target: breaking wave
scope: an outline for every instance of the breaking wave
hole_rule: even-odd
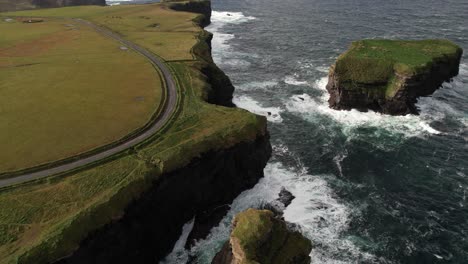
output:
[[[393,133],[399,133],[406,136],[420,136],[422,133],[439,134],[443,133],[430,126],[430,122],[435,121],[428,116],[435,117],[427,112],[427,105],[431,103],[432,98],[423,98],[418,105],[421,109],[421,116],[412,115],[400,116],[390,116],[371,111],[366,112],[362,112],[355,110],[345,111],[335,110],[328,107],[328,94],[325,88],[327,81],[327,77],[323,77],[314,83],[313,88],[322,92],[322,96],[315,98],[307,94],[297,95],[292,95],[285,104],[288,111],[300,115],[306,119],[315,122],[317,115],[326,116],[341,124],[343,132],[348,136],[352,136],[356,129],[364,126],[387,130]]]
[[[197,263],[209,263],[214,256],[221,248],[224,242],[228,240],[232,220],[234,215],[249,208],[257,208],[264,204],[275,200],[282,187],[287,189],[296,197],[284,212],[285,220],[296,224],[299,230],[312,241],[314,247],[310,255],[313,263],[350,263],[339,260],[344,256],[357,260],[373,261],[374,256],[361,252],[345,234],[349,224],[352,209],[335,198],[334,192],[328,185],[326,178],[335,178],[331,175],[309,175],[307,169],[298,158],[283,145],[273,145],[274,154],[278,156],[288,156],[296,161],[292,164],[287,166],[280,162],[270,162],[264,170],[265,177],[261,179],[255,187],[240,194],[234,201],[227,215],[218,226],[212,229],[210,235],[204,240],[198,241],[188,254],[197,257]]]
[[[261,105],[258,101],[256,101],[250,97],[246,96],[235,96],[233,99],[233,103],[238,107],[245,109],[256,114],[261,115],[266,117],[268,121],[276,123],[281,123],[283,120],[281,116],[281,112],[284,111],[279,107],[265,107]]]

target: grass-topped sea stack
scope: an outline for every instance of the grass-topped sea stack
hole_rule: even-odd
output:
[[[306,264],[310,263],[310,259],[309,254],[312,249],[312,245],[310,241],[297,231],[290,230],[286,222],[277,216],[272,211],[266,210],[249,209],[236,215],[233,221],[233,229],[231,233],[230,240],[226,243],[221,251],[213,259],[212,264]]]
[[[418,96],[426,96],[431,94],[440,87],[442,83],[457,75],[462,52],[462,48],[447,40],[424,40],[414,41],[392,40],[360,40],[352,43],[350,49],[340,56],[330,70],[327,89],[330,94],[329,105],[335,109],[349,110],[353,108],[363,111],[372,110],[392,115],[417,114],[416,104]]]

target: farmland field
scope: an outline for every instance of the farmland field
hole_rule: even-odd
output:
[[[18,170],[69,157],[114,142],[146,124],[161,103],[162,87],[160,76],[151,63],[142,56],[121,46],[118,42],[100,35],[92,29],[69,19],[45,18],[41,23],[23,23],[24,18],[0,19],[0,80],[0,92],[0,144],[2,148],[0,155],[0,172]]]

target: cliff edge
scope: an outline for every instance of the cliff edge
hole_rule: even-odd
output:
[[[330,68],[327,89],[330,95],[329,104],[332,109],[349,110],[353,108],[363,111],[372,110],[392,115],[417,114],[417,110],[415,106],[418,97],[432,94],[444,82],[457,75],[462,54],[462,48],[447,40],[436,40],[407,41],[401,40],[364,40],[353,42],[349,50],[339,56],[335,64]]]

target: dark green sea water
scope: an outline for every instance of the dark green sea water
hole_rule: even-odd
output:
[[[228,237],[231,218],[237,212],[275,199],[283,185],[297,197],[285,212],[286,220],[298,224],[302,232],[313,241],[314,248],[311,254],[313,263],[468,263],[468,211],[466,197],[468,189],[468,57],[463,58],[459,75],[451,83],[447,83],[431,97],[421,98],[417,104],[422,113],[418,116],[391,117],[371,112],[337,111],[328,108],[325,88],[328,68],[340,53],[346,50],[351,41],[363,38],[417,39],[428,38],[447,38],[459,44],[468,52],[468,0],[436,1],[431,0],[399,1],[272,0],[213,0],[213,24],[207,29],[215,34],[213,45],[215,61],[231,78],[236,87],[235,102],[238,106],[269,117],[269,128],[274,149],[273,157],[265,170],[265,176],[255,188],[240,195],[233,204],[230,213],[206,240],[202,241],[190,252],[176,250],[167,260],[171,263],[183,263],[189,253],[197,258],[198,263],[208,263]]]

